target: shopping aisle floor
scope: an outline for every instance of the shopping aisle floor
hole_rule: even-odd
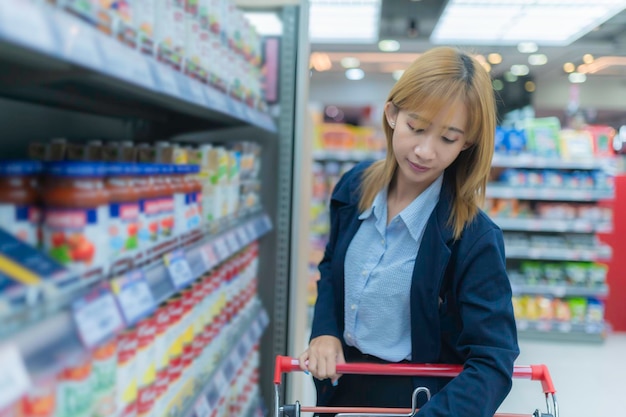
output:
[[[556,389],[561,417],[618,417],[626,416],[626,333],[616,333],[608,336],[605,342],[601,344],[569,343],[524,340],[520,340],[521,353],[517,363],[521,365],[544,364],[548,366]],[[512,391],[501,407],[501,412],[526,414],[531,415],[537,407],[544,412],[546,408],[541,386],[538,382],[525,380],[515,380]],[[314,404],[315,393],[312,381],[308,378],[304,384],[304,392],[298,397],[301,403],[308,405]]]

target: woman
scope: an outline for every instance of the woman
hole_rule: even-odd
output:
[[[361,163],[343,176],[334,189],[331,199],[331,234],[324,256],[319,266],[321,273],[309,347],[299,358],[302,369],[314,375],[318,393],[318,405],[347,406],[410,407],[413,389],[425,385],[433,395],[430,401],[420,397],[420,416],[492,416],[510,390],[513,364],[519,353],[509,280],[506,273],[502,232],[479,208],[483,201],[493,153],[496,112],[490,76],[474,58],[453,48],[439,47],[425,53],[415,60],[392,89],[384,109],[383,126],[387,139],[387,157],[374,163]],[[463,371],[454,380],[438,378],[337,375],[336,365],[347,362],[405,363],[463,363]]]

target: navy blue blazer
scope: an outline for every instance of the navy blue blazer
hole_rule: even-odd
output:
[[[427,404],[421,405],[420,417],[449,416],[491,417],[511,390],[513,365],[519,353],[516,328],[511,300],[511,286],[505,268],[504,244],[501,230],[482,211],[465,228],[460,239],[454,241],[452,228],[447,223],[454,193],[446,172],[439,201],[427,223],[413,272],[410,299],[411,317],[398,317],[398,320],[411,320],[412,363],[433,363],[464,364],[464,371],[454,379],[414,377],[414,386],[427,386],[434,396]],[[339,180],[333,192],[330,204],[331,229],[329,241],[319,268],[321,275],[318,285],[318,295],[315,307],[311,338],[323,335],[331,335],[340,339],[344,346],[344,262],[347,249],[360,225],[358,206],[362,173],[371,162],[357,164]],[[326,405],[332,393],[330,382],[318,380],[318,405]]]

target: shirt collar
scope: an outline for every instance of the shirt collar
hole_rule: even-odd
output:
[[[416,241],[420,240],[429,217],[437,204],[439,199],[443,182],[443,175],[440,175],[435,181],[405,208],[398,215],[404,222],[412,238]],[[423,215],[427,213],[427,217]]]
[[[360,220],[364,220],[368,218],[373,214],[377,219],[381,219],[384,215],[386,218],[387,206],[387,187],[384,187],[376,196],[373,202],[371,207],[365,210],[358,218]]]

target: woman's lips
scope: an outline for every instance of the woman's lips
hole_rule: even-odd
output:
[[[421,173],[425,172],[430,168],[422,166],[418,164],[408,161],[409,164],[412,169],[417,172]]]

